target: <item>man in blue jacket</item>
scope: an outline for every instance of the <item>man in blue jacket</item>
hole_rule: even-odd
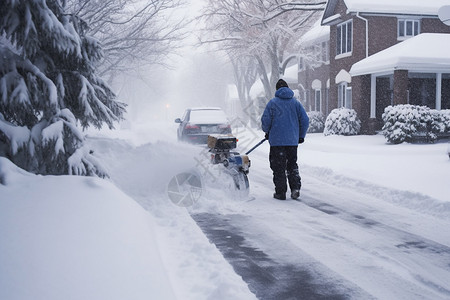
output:
[[[298,100],[294,97],[294,93],[283,79],[280,79],[276,85],[275,97],[268,102],[261,119],[262,125],[262,130],[266,133],[266,137],[269,141],[270,145],[270,152],[269,156],[270,166],[273,172],[273,180],[275,187],[275,192],[273,196],[276,199],[285,200],[287,191],[286,174],[291,192],[291,199],[297,199],[300,194],[301,182],[297,162],[297,152],[298,144],[303,143],[309,124],[309,119],[304,108]]]

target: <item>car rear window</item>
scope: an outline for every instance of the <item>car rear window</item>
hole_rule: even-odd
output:
[[[222,110],[212,109],[203,109],[201,110],[192,110],[190,114],[190,120],[188,120],[192,123],[201,124],[216,124],[227,123],[227,119],[225,114]]]

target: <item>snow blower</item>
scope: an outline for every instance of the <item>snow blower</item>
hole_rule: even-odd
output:
[[[241,192],[248,193],[249,189],[249,183],[247,175],[251,164],[248,154],[262,144],[266,139],[261,141],[243,155],[238,154],[240,153],[231,150],[236,149],[237,141],[236,137],[229,135],[208,135],[208,143],[209,151],[211,154],[211,164],[223,164],[228,174],[232,176],[234,182],[235,188]]]

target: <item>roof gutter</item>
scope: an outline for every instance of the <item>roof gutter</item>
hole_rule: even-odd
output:
[[[364,18],[361,16],[359,10],[356,14],[356,18],[357,17],[365,22],[365,27],[366,35],[365,33],[366,52],[366,59],[369,55],[369,51],[368,34],[369,33],[368,26],[368,19]]]

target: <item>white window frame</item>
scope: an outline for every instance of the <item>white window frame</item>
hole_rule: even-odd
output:
[[[398,19],[398,28],[397,32],[398,40],[402,40],[410,38],[420,34],[421,30],[420,21],[419,19]],[[411,26],[411,32],[408,32],[408,26]]]
[[[353,46],[353,22],[354,21],[350,20],[338,25],[337,24],[336,36],[337,34],[336,41],[336,56],[338,57],[343,55],[346,56],[351,55]]]

